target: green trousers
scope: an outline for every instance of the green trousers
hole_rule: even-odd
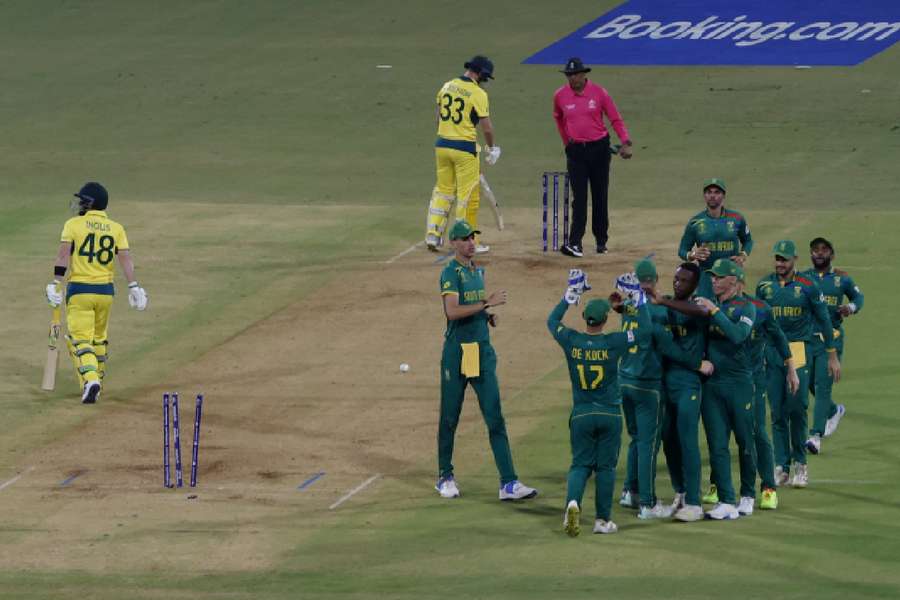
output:
[[[448,339],[444,345],[441,363],[441,392],[440,417],[438,431],[438,451],[439,477],[453,476],[452,458],[455,434],[461,411],[467,385],[471,384],[476,393],[480,409],[488,430],[490,444],[500,477],[501,485],[517,479],[513,464],[507,433],[500,403],[499,384],[496,375],[496,354],[490,343],[483,343],[479,345],[480,375],[474,378],[467,378],[461,374],[461,364],[462,352],[460,344]]]
[[[701,504],[700,494],[701,460],[698,436],[702,393],[701,385],[699,379],[694,387],[678,387],[666,386],[664,395],[666,405],[662,430],[662,443],[668,469],[675,493],[685,493],[685,503],[696,506]]]
[[[838,410],[832,396],[833,380],[828,371],[828,354],[824,349],[824,343],[816,339],[811,345],[815,347],[816,351],[812,359],[810,367],[810,390],[814,395],[813,419],[812,426],[809,431],[810,435],[818,434],[823,437],[827,420],[833,416]],[[841,328],[839,337],[834,340],[838,355],[838,359],[842,361],[843,357],[844,337],[843,327]]]
[[[566,503],[575,499],[581,507],[587,481],[592,473],[596,473],[595,480],[596,518],[610,520],[615,484],[615,474],[621,442],[622,419],[617,409],[597,404],[575,406],[569,420],[572,460],[567,479],[567,494]]]
[[[627,455],[625,488],[633,492],[639,492],[641,506],[654,506],[657,500],[655,486],[656,464],[665,407],[662,397],[661,382],[634,379],[620,375],[620,383],[626,427],[630,437]]]
[[[732,432],[738,448],[741,477],[740,492],[741,497],[755,497],[755,485],[756,469],[753,433],[754,418],[752,377],[747,376],[746,381],[738,378],[722,381],[713,379],[704,383],[701,410],[709,451],[711,467],[720,502],[730,504],[736,504],[736,496],[732,480],[729,444]]]
[[[706,269],[701,269],[701,275],[695,293],[697,296],[712,299],[716,298],[712,286],[712,277]]]
[[[805,443],[807,435],[807,416],[810,373],[808,365],[798,369],[799,387],[796,394],[789,394],[786,381],[786,367],[776,363],[769,363],[767,367],[767,393],[770,404],[775,465],[788,470],[792,462],[806,465],[806,454]],[[805,351],[807,357],[813,356],[810,346],[807,342]]]
[[[757,470],[761,481],[761,490],[770,489],[775,489],[773,447],[767,429],[768,424],[767,417],[767,383],[766,368],[754,372],[753,380],[754,394],[753,400],[754,422],[754,427],[753,431]]]

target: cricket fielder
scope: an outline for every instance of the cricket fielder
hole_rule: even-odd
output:
[[[443,270],[440,279],[440,291],[447,323],[440,370],[441,384],[440,418],[438,429],[438,450],[439,478],[435,487],[442,498],[454,498],[461,495],[454,477],[452,461],[455,434],[467,386],[471,384],[477,395],[481,412],[487,426],[495,463],[500,475],[499,500],[517,500],[535,497],[538,491],[519,482],[514,468],[506,429],[500,403],[499,385],[496,373],[497,356],[490,342],[488,326],[497,326],[497,315],[487,312],[490,307],[506,304],[508,292],[501,290],[487,295],[484,284],[484,271],[472,262],[475,251],[474,237],[479,233],[464,220],[458,220],[450,230],[449,237],[456,255]]]
[[[769,304],[776,321],[787,337],[799,381],[798,392],[792,393],[787,389],[785,368],[775,363],[768,364],[768,395],[770,401],[776,471],[776,482],[779,486],[789,483],[794,487],[806,487],[809,483],[806,457],[807,415],[810,374],[809,361],[819,352],[827,357],[827,371],[835,382],[839,380],[841,370],[832,335],[827,336],[820,350],[814,344],[815,332],[831,330],[831,322],[823,296],[814,280],[795,273],[796,247],[792,240],[781,240],[773,248],[775,272],[762,279],[757,286],[755,295]]]
[[[569,285],[563,298],[548,316],[547,326],[552,336],[561,347],[566,358],[572,387],[573,406],[569,419],[572,462],[568,472],[564,529],[572,537],[580,533],[580,511],[587,480],[595,472],[595,498],[596,518],[593,531],[598,534],[615,533],[618,527],[610,518],[622,429],[621,406],[622,402],[617,377],[619,358],[639,340],[644,341],[651,333],[649,305],[645,304],[638,309],[636,318],[641,325],[635,329],[607,334],[602,333],[612,304],[605,299],[594,299],[587,303],[582,315],[588,325],[583,333],[567,327],[561,323],[568,308],[578,302],[586,287],[586,278],[580,270],[574,269],[569,272]],[[614,293],[609,299],[616,304],[621,303],[621,297]]]
[[[711,278],[708,271],[718,258],[728,258],[742,267],[753,247],[753,242],[748,224],[742,213],[724,208],[724,200],[726,193],[726,184],[721,178],[711,178],[704,182],[703,193],[707,208],[690,219],[685,229],[679,246],[678,255],[683,260],[698,262],[701,269],[701,279],[696,294],[703,297],[712,298]]]
[[[838,358],[843,363],[844,336],[843,319],[858,313],[863,308],[864,296],[849,274],[832,266],[834,251],[832,243],[823,237],[817,237],[810,242],[810,249],[813,268],[801,273],[806,277],[815,281],[823,295],[831,320],[831,330],[820,332],[822,336],[831,335]],[[814,351],[811,368],[813,383],[812,390],[815,395],[812,425],[809,438],[806,443],[807,450],[817,455],[821,449],[822,437],[831,435],[836,429],[845,412],[844,404],[835,405],[832,396],[833,381],[827,371],[823,339],[818,335],[813,338]],[[844,296],[848,299],[848,303],[843,303]]]
[[[704,516],[700,498],[701,460],[699,442],[699,428],[702,393],[701,375],[710,375],[712,371],[710,361],[702,361],[700,370],[684,367],[676,361],[666,360],[664,364],[664,395],[666,403],[662,434],[663,448],[669,473],[676,496],[672,507],[676,521],[691,522],[701,520]],[[672,333],[674,342],[686,356],[704,356],[706,344],[707,319],[700,308],[696,306],[694,293],[700,279],[700,270],[696,263],[686,261],[676,269],[673,281],[673,298],[659,296],[655,302],[668,308],[666,328]]]
[[[671,332],[665,328],[668,321],[666,308],[655,304],[649,307],[651,318],[651,335],[645,337],[623,355],[619,366],[621,391],[626,425],[631,440],[628,449],[624,495],[630,495],[633,503],[635,498],[639,497],[638,519],[666,518],[672,516],[673,508],[658,501],[655,488],[656,461],[666,406],[663,397],[662,379],[663,373],[663,357],[691,370],[699,370],[702,366],[700,353],[684,354],[682,348],[674,344]],[[636,263],[634,272],[645,297],[654,298],[658,276],[654,263],[645,259]],[[638,315],[638,307],[629,303],[621,306],[623,331],[640,330],[641,324]]]
[[[65,221],[54,269],[54,281],[46,286],[46,298],[53,309],[63,303],[63,298],[59,286],[71,265],[65,297],[68,334],[66,340],[82,390],[82,403],[92,404],[98,400],[108,356],[108,324],[114,293],[114,258],[117,258],[128,283],[130,305],[140,311],[146,310],[148,300],[146,292],[136,281],[125,228],[107,217],[108,193],[100,183],[88,182],[81,188],[72,204],[78,215]]]
[[[437,138],[435,149],[437,180],[429,205],[425,243],[429,250],[437,251],[447,224],[451,207],[456,202],[456,219],[466,221],[476,229],[480,200],[480,167],[476,142],[476,128],[480,127],[487,147],[485,162],[491,166],[499,159],[501,151],[495,144],[493,128],[489,114],[488,97],[482,86],[493,77],[494,64],[487,57],[477,55],[464,64],[464,74],[445,83],[438,92],[436,99]],[[490,248],[476,243],[478,253],[487,252]]]
[[[760,509],[773,510],[777,508],[778,502],[774,472],[774,459],[773,448],[767,430],[767,421],[766,414],[768,381],[767,364],[783,365],[787,373],[786,385],[789,392],[794,393],[800,381],[793,363],[787,338],[772,316],[772,309],[766,302],[743,293],[745,278],[741,277],[739,281],[741,295],[756,307],[756,316],[750,338],[750,359],[753,366],[754,444],[756,455],[757,470],[761,481]],[[744,503],[744,507],[739,507],[740,514],[749,515],[753,512],[753,503]]]
[[[743,275],[741,267],[727,258],[715,260],[710,270],[715,301],[705,298],[698,299],[698,304],[709,311],[707,354],[715,369],[712,375],[704,384],[701,412],[709,449],[710,461],[719,501],[705,516],[715,520],[737,519],[742,514],[751,514],[755,496],[756,454],[753,447],[753,388],[749,338],[756,318],[755,306],[739,294],[738,281]],[[740,505],[736,507],[736,496],[732,481],[729,443],[732,431],[738,448],[741,478],[740,492],[741,498]]]

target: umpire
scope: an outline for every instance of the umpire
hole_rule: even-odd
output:
[[[553,116],[566,151],[567,167],[573,192],[573,215],[568,244],[563,246],[561,252],[569,256],[583,257],[582,239],[585,232],[587,216],[587,188],[590,181],[592,204],[592,230],[597,242],[597,254],[607,253],[608,229],[608,194],[610,161],[611,157],[609,133],[604,121],[605,114],[622,143],[618,153],[624,160],[632,157],[632,144],[625,126],[611,97],[604,88],[588,80],[586,74],[592,70],[585,66],[580,58],[574,57],[568,60],[562,72],[567,77],[567,84],[555,91]]]

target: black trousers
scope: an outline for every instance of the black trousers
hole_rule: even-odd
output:
[[[567,167],[573,192],[572,207],[572,220],[568,244],[581,246],[586,227],[588,182],[590,183],[592,206],[592,231],[598,246],[605,246],[608,240],[608,229],[609,225],[608,208],[609,171],[611,158],[609,136],[599,140],[585,143],[573,142],[566,147]]]

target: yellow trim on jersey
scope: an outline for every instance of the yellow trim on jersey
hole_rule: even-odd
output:
[[[457,291],[445,291],[441,293],[442,296],[449,295],[454,295],[459,296],[459,292]]]
[[[472,112],[479,118],[489,117],[489,103],[487,94],[478,84],[466,78],[458,77],[445,83],[436,95],[439,121],[437,135],[448,140],[455,140],[476,141],[476,124],[472,119]]]
[[[73,217],[65,223],[61,236],[61,243],[72,243],[69,281],[75,283],[105,284],[113,282],[116,255],[119,250],[129,250],[129,245],[124,228],[118,223],[108,218],[104,211],[89,211],[84,215]]]

